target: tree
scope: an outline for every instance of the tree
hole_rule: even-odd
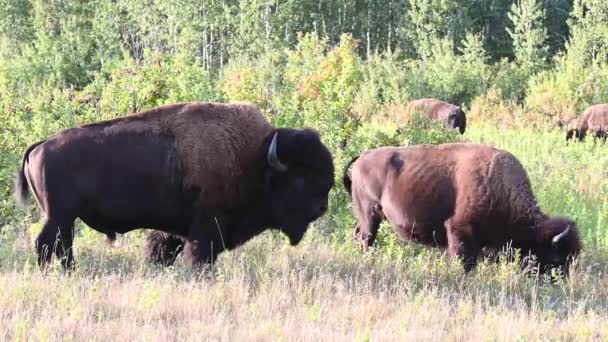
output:
[[[514,27],[506,29],[510,36],[513,42],[513,50],[517,61],[523,68],[528,70],[533,73],[541,68],[545,65],[548,54],[548,46],[546,45],[547,33],[544,23],[545,13],[540,3],[535,0],[519,0],[511,6],[511,10],[508,16]]]
[[[568,60],[575,62],[582,66],[587,64],[597,62],[604,63],[608,63],[608,2],[601,0],[576,0],[568,23],[571,31],[571,37],[569,41],[566,45]]]
[[[459,48],[467,33],[476,31],[474,23],[470,16],[470,12],[472,5],[469,0],[410,0],[405,27],[407,37],[409,42],[415,47],[417,55],[424,58],[432,55],[433,42],[443,39],[448,39],[456,50]]]

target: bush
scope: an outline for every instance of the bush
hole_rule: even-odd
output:
[[[409,99],[405,92],[407,84],[407,77],[406,66],[403,60],[399,58],[400,52],[388,52],[381,54],[373,54],[362,66],[362,79],[360,89],[354,100],[353,106],[354,110],[362,120],[373,120],[377,119],[383,106],[390,103],[401,103],[405,102]]]
[[[493,71],[492,88],[499,93],[501,98],[508,101],[515,101],[516,103],[523,104],[524,102],[528,85],[528,81],[531,76],[530,70],[517,64],[504,59],[492,66]]]
[[[353,103],[359,89],[362,78],[361,62],[356,53],[356,43],[350,35],[343,35],[340,44],[332,49],[328,49],[326,41],[318,39],[312,35],[301,35],[299,42],[295,49],[287,52],[287,58],[283,88],[279,96],[275,97],[274,103],[280,115],[273,118],[276,125],[297,127],[306,126],[314,128],[321,132],[324,142],[328,144],[331,150],[336,153],[340,150],[359,123],[360,119],[353,110]]]
[[[593,104],[608,102],[608,91],[605,85],[608,80],[608,8],[603,1],[587,0],[578,0],[574,2],[571,17],[568,22],[571,32],[571,36],[566,46],[565,52],[556,59],[556,69],[544,72],[530,80],[529,90],[526,100],[527,105],[535,110],[553,118],[553,120],[561,125],[571,125],[573,120],[588,106]]]
[[[223,84],[222,89],[227,99],[231,101],[248,101],[263,106],[267,105],[268,99],[264,95],[264,85],[256,63],[249,60],[241,60],[237,59],[228,64],[223,73]]]
[[[486,62],[487,58],[479,36],[468,35],[460,55],[455,55],[453,45],[449,40],[436,40],[430,56],[425,59],[409,61],[405,70],[408,74],[406,80],[406,98],[413,99],[432,97],[456,104],[469,103],[475,97],[485,92],[488,88],[492,76],[491,70]]]
[[[608,63],[583,66],[562,59],[560,68],[554,71],[546,71],[531,79],[525,104],[530,108],[551,118],[554,123],[561,125],[568,125],[589,105],[608,102],[608,90],[605,86],[608,81]]]

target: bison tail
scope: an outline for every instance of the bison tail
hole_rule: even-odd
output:
[[[40,141],[29,146],[26,150],[24,154],[20,168],[17,170],[15,180],[15,196],[18,204],[24,207],[26,206],[30,195],[28,182],[25,173],[25,163],[27,162],[30,152],[37,146],[45,141]]]
[[[349,169],[352,164],[360,157],[358,155],[351,160],[346,165],[344,169],[343,180],[342,178],[344,187],[348,193],[349,197],[353,198],[352,197],[352,180],[349,174]]]
[[[29,191],[27,181],[22,167],[16,172],[15,183],[15,195],[17,202],[20,206],[25,207],[27,204],[29,197]]]

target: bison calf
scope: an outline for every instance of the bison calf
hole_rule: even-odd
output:
[[[432,120],[444,122],[449,129],[458,129],[461,134],[464,134],[466,127],[466,116],[461,107],[440,100],[429,98],[425,98],[412,101],[407,104],[406,111],[410,114],[415,111],[421,111],[427,114]]]
[[[16,197],[24,204],[31,190],[45,217],[45,223],[36,243],[39,265],[44,268],[54,251],[67,269],[73,267],[73,224],[78,217],[89,226],[111,237],[140,228],[156,229],[148,238],[147,259],[169,265],[182,249],[193,265],[211,262],[224,250],[237,247],[268,228],[279,230],[286,234],[292,245],[299,243],[311,222],[324,214],[328,205],[328,194],[334,183],[333,159],[316,132],[308,129],[274,128],[254,105],[246,104],[194,103],[166,105],[124,117],[65,130],[27,148],[16,178]]]
[[[590,133],[595,137],[605,139],[608,135],[608,104],[597,104],[589,107],[582,113],[576,128],[568,130],[566,140],[571,140],[573,137],[580,141],[583,141],[588,133]]]
[[[343,182],[352,200],[352,207],[358,223],[355,234],[365,249],[373,244],[381,222],[386,218],[401,239],[447,249],[449,256],[462,258],[467,272],[474,267],[482,249],[497,250],[510,243],[512,247],[521,249],[524,254],[535,254],[543,271],[553,267],[563,267],[566,272],[573,258],[578,255],[581,248],[577,227],[573,221],[563,218],[550,218],[541,212],[533,195],[527,173],[517,159],[509,153],[486,145],[467,143],[449,143],[438,145],[421,145],[401,148],[385,147],[363,153],[346,167]],[[351,177],[347,172],[351,163],[352,167]]]

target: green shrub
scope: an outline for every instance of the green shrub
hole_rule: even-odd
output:
[[[447,40],[435,40],[431,54],[428,58],[409,61],[406,68],[407,75],[406,80],[406,98],[415,99],[429,97],[436,98],[456,104],[468,103],[475,97],[485,92],[488,88],[492,76],[490,67],[486,62],[487,58],[479,36],[473,35],[468,35],[460,55],[455,55],[453,44]]]

